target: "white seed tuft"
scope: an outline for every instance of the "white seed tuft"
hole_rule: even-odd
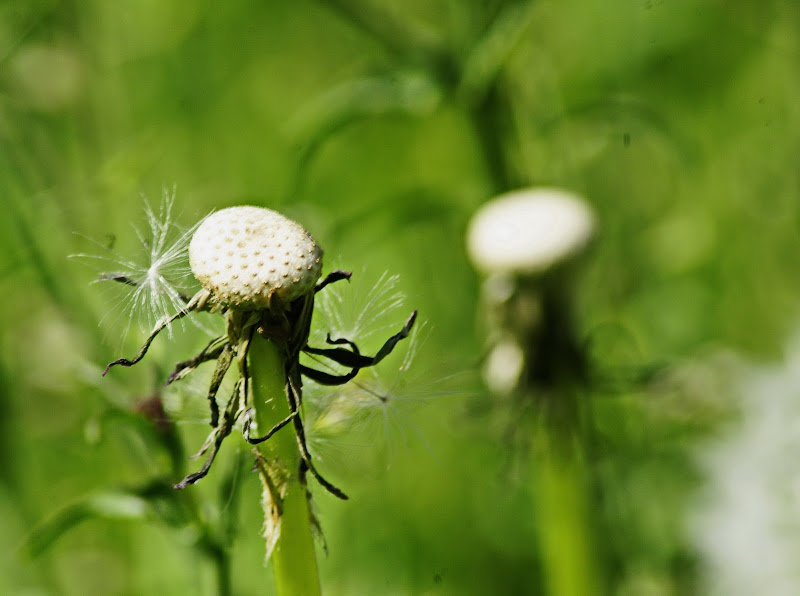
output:
[[[249,206],[240,206],[220,210],[208,216],[196,230],[189,246],[190,263],[192,271],[201,284],[226,306],[245,310],[269,308],[275,295],[285,304],[311,291],[320,277],[322,264],[322,251],[307,231],[299,224],[272,210]],[[299,248],[291,254],[281,248],[282,242],[292,242]],[[267,260],[271,266],[264,267]]]
[[[83,253],[69,256],[86,262],[103,263],[102,275],[98,281],[126,279],[125,291],[120,296],[118,305],[122,312],[117,312],[121,319],[128,319],[121,338],[126,336],[133,321],[137,321],[142,332],[148,333],[160,319],[167,318],[186,305],[182,294],[188,290],[191,274],[187,261],[187,249],[194,228],[187,230],[177,225],[172,217],[176,190],[163,189],[160,207],[155,209],[145,200],[144,205],[147,223],[146,227],[133,226],[141,244],[141,250],[135,255],[130,257],[119,253],[106,244],[89,239],[101,252],[97,254]],[[115,284],[117,291],[124,289],[121,284]],[[191,318],[192,322],[199,325],[197,318]],[[172,325],[165,330],[171,335]],[[110,309],[108,315],[115,314]]]

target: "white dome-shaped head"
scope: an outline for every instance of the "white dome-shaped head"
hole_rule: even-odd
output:
[[[533,274],[542,272],[579,254],[593,236],[595,228],[595,219],[592,211],[582,198],[567,191],[551,188],[536,188],[516,191],[502,195],[484,205],[473,217],[470,223],[467,241],[469,255],[477,269],[487,273],[508,273]]]
[[[218,302],[228,307],[244,310],[270,309],[274,296],[287,303],[311,291],[320,277],[322,264],[322,251],[307,231],[299,224],[272,210],[249,206],[238,206],[214,212],[203,221],[193,235],[189,248],[190,263],[193,274]]]

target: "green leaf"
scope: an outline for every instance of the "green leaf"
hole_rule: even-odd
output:
[[[149,518],[151,514],[151,508],[147,500],[135,494],[124,492],[106,492],[89,496],[78,502],[68,505],[53,515],[50,519],[43,522],[32,531],[23,545],[23,549],[33,556],[37,556],[41,554],[71,529],[87,519],[95,518],[113,520],[143,520]]]
[[[365,119],[390,116],[408,116],[416,118],[431,114],[442,102],[442,91],[432,79],[417,71],[402,71],[386,75],[365,77],[347,81],[326,91],[299,109],[289,126],[290,132],[300,150],[293,184],[291,190],[294,195],[310,163],[323,144],[341,130],[354,123]]]
[[[458,95],[470,103],[478,103],[496,79],[498,74],[532,22],[534,13],[534,2],[526,1],[525,2],[511,3],[501,10],[484,35],[473,48],[463,65]]]

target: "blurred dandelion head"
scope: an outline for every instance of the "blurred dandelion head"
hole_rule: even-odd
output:
[[[467,236],[467,246],[469,255],[477,269],[487,273],[514,273],[526,275],[540,274],[580,254],[595,234],[595,215],[583,198],[568,191],[555,188],[529,188],[508,193],[495,198],[483,206],[471,220]]]

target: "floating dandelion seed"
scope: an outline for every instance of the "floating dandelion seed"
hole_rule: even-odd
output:
[[[383,272],[368,292],[359,291],[353,284],[340,284],[332,287],[318,297],[315,310],[315,325],[316,331],[312,331],[312,338],[319,343],[324,341],[326,333],[341,337],[360,337],[362,342],[392,326],[390,320],[397,310],[405,306],[405,295],[398,289],[400,276]],[[367,276],[362,270],[362,278]]]
[[[112,246],[88,239],[106,254],[81,253],[69,256],[82,261],[101,264],[104,270],[96,281],[118,281],[125,285],[127,290],[118,300],[115,310],[127,320],[122,337],[127,335],[132,321],[136,320],[141,330],[149,332],[158,321],[182,308],[188,299],[184,292],[192,278],[188,260],[188,245],[196,226],[183,231],[173,220],[175,188],[171,191],[164,189],[158,211],[154,211],[151,205],[145,200],[144,205],[147,226],[145,230],[133,226],[142,248],[138,258],[128,258],[115,251]],[[169,325],[166,332],[171,336],[172,330]]]
[[[422,444],[428,451],[432,451],[422,431],[417,424],[417,416],[426,408],[441,398],[465,396],[469,385],[466,373],[442,374],[443,363],[435,362],[435,368],[422,366],[424,346],[430,335],[430,326],[424,320],[413,329],[403,350],[398,350],[378,368],[365,369],[358,378],[343,386],[334,388],[309,383],[306,400],[306,415],[308,422],[308,441],[315,457],[340,460],[352,469],[354,459],[360,459],[363,468],[389,467],[397,449],[407,451],[413,443]],[[332,373],[339,373],[338,367],[328,362],[315,361],[315,364],[326,366]],[[339,310],[336,314],[346,325],[349,319]],[[375,311],[382,312],[381,304],[374,304]],[[393,292],[385,294],[394,301]],[[403,306],[402,295],[397,306]]]

